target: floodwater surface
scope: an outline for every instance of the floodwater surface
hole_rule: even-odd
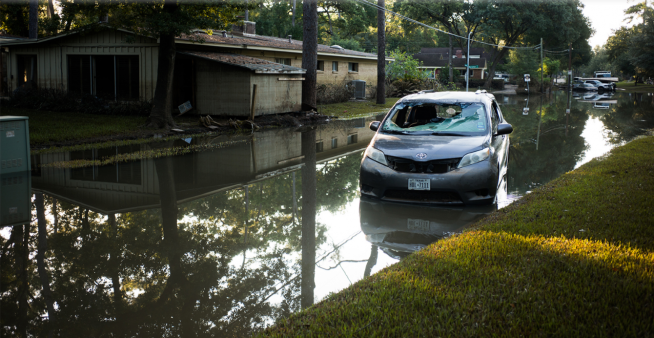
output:
[[[141,336],[152,337],[203,336],[245,337],[368,276],[437,240],[459,232],[496,209],[504,207],[539,186],[601,155],[654,127],[653,94],[557,94],[542,97],[498,96],[504,116],[512,126],[509,168],[496,205],[484,207],[449,208],[390,203],[360,197],[358,190],[359,167],[363,152],[374,134],[366,125],[382,116],[334,122],[313,128],[267,130],[249,135],[206,137],[140,145],[33,155],[31,173],[2,175],[1,285],[2,336],[46,336],[51,332],[67,337]],[[100,159],[112,155],[170,147],[204,149],[177,156],[73,169],[57,169],[53,162]]]

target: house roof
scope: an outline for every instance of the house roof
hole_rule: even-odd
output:
[[[241,36],[228,34],[225,38],[220,33],[210,35],[200,32],[190,35],[183,35],[177,38],[177,42],[193,43],[199,40],[204,40],[203,44],[215,44],[222,45],[226,47],[244,49],[284,49],[299,53],[301,53],[303,44],[301,40],[285,39],[256,35]],[[377,60],[377,55],[375,54],[345,49],[339,49],[324,45],[318,44],[318,55],[331,55],[370,59]]]
[[[448,66],[448,58],[445,57],[441,59],[441,54],[426,54],[420,53],[413,55],[413,58],[423,62],[423,68],[440,68]],[[469,59],[471,66],[477,66],[480,68],[486,68],[486,58]],[[453,68],[465,68],[466,63],[466,59],[459,58],[461,59],[452,59],[452,64]]]
[[[187,55],[204,59],[247,69],[259,73],[282,74],[302,74],[307,73],[305,69],[280,64],[265,60],[247,56],[237,54],[196,51],[178,51],[179,54]]]

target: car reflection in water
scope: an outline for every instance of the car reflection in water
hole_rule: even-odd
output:
[[[362,196],[360,202],[360,216],[361,228],[367,241],[379,247],[388,255],[397,259],[403,258],[415,251],[419,250],[436,241],[462,231],[467,227],[497,209],[496,205],[471,206],[454,208],[432,206],[431,207],[388,202],[368,197]]]

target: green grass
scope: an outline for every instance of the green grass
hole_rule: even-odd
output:
[[[320,105],[318,111],[319,113],[330,116],[336,116],[340,118],[351,118],[369,115],[372,113],[386,113],[400,98],[386,98],[386,104],[380,105],[376,104],[374,100],[362,102],[350,102]]]
[[[637,85],[633,82],[622,81],[617,83],[617,87],[620,88],[624,89],[626,91],[630,92],[649,93],[654,92],[654,85],[649,85],[640,83]]]
[[[145,123],[146,117],[98,115],[68,112],[55,112],[43,111],[10,107],[2,107],[2,115],[29,116],[30,144],[34,146],[80,140],[100,137],[132,134],[141,131],[139,127]]]
[[[636,337],[653,336],[654,329],[654,180],[654,137],[645,137],[613,150],[609,157],[596,159],[536,190],[512,205],[490,215],[462,234],[437,242],[399,262],[303,311],[293,315],[262,332],[261,336],[420,337],[452,336],[457,337],[495,336]]]

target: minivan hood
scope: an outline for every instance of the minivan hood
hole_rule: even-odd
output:
[[[469,136],[465,137],[457,136],[412,135],[407,135],[385,134],[377,133],[371,144],[375,148],[381,150],[385,155],[390,156],[415,159],[415,155],[419,153],[424,153],[428,156],[419,161],[427,161],[441,159],[461,158],[466,154],[484,148],[488,141],[488,136]]]

